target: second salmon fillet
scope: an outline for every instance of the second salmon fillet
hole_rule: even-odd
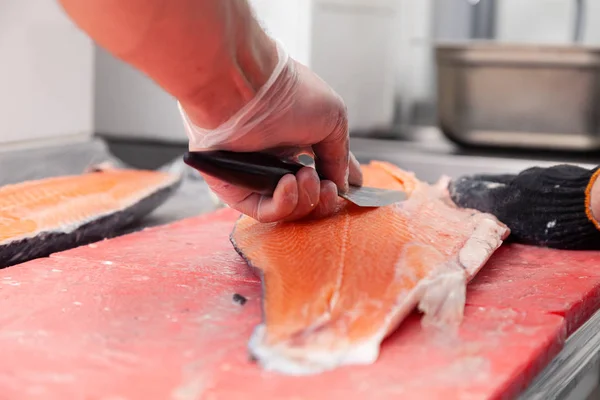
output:
[[[493,216],[473,210],[459,209],[451,203],[446,190],[447,180],[443,179],[433,186],[418,180],[413,175],[385,162],[373,162],[363,166],[364,186],[403,190],[409,195],[406,201],[379,208],[361,208],[340,199],[339,209],[333,217],[289,223],[260,223],[245,215],[239,219],[231,236],[234,247],[260,274],[263,281],[263,304],[264,320],[255,330],[249,344],[250,351],[264,368],[295,375],[317,373],[344,365],[374,363],[378,357],[381,343],[416,306],[424,313],[423,324],[445,327],[456,327],[462,320],[467,282],[476,274],[509,233],[508,228]]]

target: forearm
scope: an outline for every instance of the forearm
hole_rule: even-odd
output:
[[[256,21],[246,0],[59,0],[64,9],[80,28],[87,32],[100,46],[148,75],[168,92],[180,101],[195,124],[207,128],[214,128],[237,112],[267,80],[277,61],[276,47]]]

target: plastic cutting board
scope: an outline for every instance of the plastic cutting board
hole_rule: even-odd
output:
[[[465,319],[458,339],[444,339],[422,331],[416,314],[403,323],[397,332],[384,343],[380,359],[370,367],[347,367],[317,376],[289,377],[267,372],[248,360],[246,345],[253,327],[260,321],[260,283],[229,244],[228,237],[238,213],[228,209],[63,252],[47,258],[0,270],[0,353],[0,397],[10,399],[32,398],[57,399],[328,399],[335,398],[362,399],[489,399],[512,398],[522,390],[560,350],[568,333],[572,332],[597,309],[600,299],[600,253],[562,252],[519,246],[505,246],[498,251],[470,286]],[[249,299],[243,306],[232,300],[236,293]]]

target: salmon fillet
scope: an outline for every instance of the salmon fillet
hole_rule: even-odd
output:
[[[509,233],[509,229],[492,215],[455,207],[451,201],[446,190],[448,179],[443,177],[435,186],[419,181],[414,175],[385,162],[374,162],[362,166],[365,186],[402,190],[407,193],[407,200],[389,206],[377,208],[361,208],[341,199],[336,213],[332,217],[283,223],[262,223],[243,215],[237,222],[231,236],[232,244],[244,259],[259,272],[263,283],[263,322],[256,327],[249,343],[250,353],[264,368],[290,374],[304,374],[317,373],[350,364],[367,364],[375,362],[378,357],[381,343],[417,305],[424,314],[422,322],[425,326],[456,328],[462,320],[467,282],[476,274]]]
[[[164,202],[181,181],[179,176],[154,171],[113,169],[104,164],[82,175],[58,177],[7,185],[0,188],[0,268],[29,260],[110,236],[118,229],[125,226],[147,214]]]

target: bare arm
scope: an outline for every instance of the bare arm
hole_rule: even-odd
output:
[[[276,47],[256,21],[246,0],[59,0],[63,7],[76,24],[101,46],[116,56],[145,73],[181,102],[195,124],[210,129],[225,121],[250,100],[268,78],[277,61]]]

